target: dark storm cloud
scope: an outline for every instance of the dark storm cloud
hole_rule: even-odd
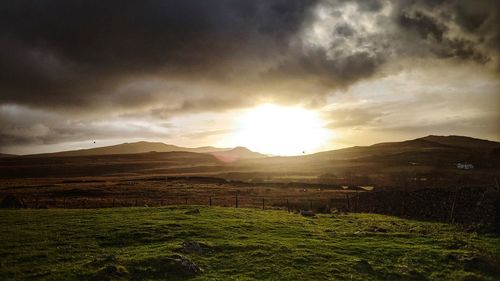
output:
[[[412,28],[416,30],[423,39],[427,39],[428,36],[432,36],[436,41],[441,42],[443,38],[443,34],[445,33],[447,29],[445,25],[439,23],[431,17],[426,15],[418,11],[411,15],[405,12],[400,15],[399,22],[401,26],[408,29]]]
[[[123,97],[115,92],[120,85],[130,80],[153,76],[219,81],[241,79],[237,76],[254,71],[267,73],[264,65],[271,63],[269,71],[286,80],[299,79],[302,74],[315,78],[329,86],[341,84],[346,85],[373,74],[395,50],[399,56],[405,56],[406,42],[394,35],[387,31],[371,34],[353,28],[352,24],[340,21],[334,26],[328,27],[335,35],[329,46],[305,50],[289,43],[304,26],[315,20],[312,10],[318,6],[316,1],[295,0],[251,1],[151,1],[5,1],[0,4],[0,70],[1,102],[18,103],[39,106],[72,106],[99,105],[103,96],[116,95],[117,100]],[[465,1],[400,1],[395,7],[393,17],[382,21],[378,15],[387,2],[375,1],[321,1],[320,5],[329,8],[333,18],[340,18],[346,5],[356,5],[359,13],[374,14],[374,25],[389,26],[392,22],[400,26],[402,32],[416,32],[420,41],[435,40],[435,44],[421,46],[443,57],[454,57],[485,62],[490,57],[475,47],[481,42],[455,36],[448,38],[449,24],[458,24],[466,32],[477,32],[489,46],[498,36],[491,26],[498,22],[496,1],[475,4]],[[369,49],[347,50],[347,46],[369,46]],[[144,99],[151,98],[144,94]]]
[[[287,1],[283,0],[265,1],[213,1],[3,1],[0,10],[1,74],[0,83],[3,92],[1,101],[40,105],[48,104],[60,105],[93,103],[103,95],[113,92],[120,83],[139,76],[158,75],[188,76],[196,79],[231,78],[224,65],[246,60],[261,59],[271,56],[286,46],[288,37],[296,32],[313,1]]]
[[[498,48],[492,46],[492,41],[499,35],[496,27],[500,23],[497,12],[500,6],[494,2],[485,5],[485,2],[474,5],[464,1],[452,2],[435,2],[419,5],[412,5],[402,6],[400,14],[398,16],[398,22],[401,28],[410,32],[415,32],[425,42],[430,43],[429,51],[440,57],[447,58],[449,57],[467,60],[473,60],[479,63],[485,63],[492,59],[491,56],[497,56]],[[450,30],[455,26],[459,27],[454,31]],[[491,37],[486,39],[485,35]],[[491,47],[491,51],[486,49]]]
[[[118,88],[132,80],[162,77],[166,79],[187,79],[191,82],[213,81],[224,83],[229,80],[242,80],[239,76],[269,74],[271,79],[280,78],[285,81],[299,80],[304,76],[327,86],[346,85],[372,75],[392,56],[409,56],[412,48],[423,48],[434,55],[487,62],[491,55],[477,48],[481,40],[490,47],[498,36],[491,26],[498,22],[496,0],[475,5],[465,1],[401,1],[394,5],[393,15],[385,16],[380,12],[388,2],[374,1],[307,1],[303,0],[243,1],[149,1],[4,1],[0,7],[0,84],[2,91],[0,102],[24,104],[40,107],[74,107],[97,106],[108,96],[127,107],[127,100],[141,103],[154,102],[155,98],[148,89],[138,90],[135,98],[131,95],[123,96]],[[313,11],[322,5],[335,20],[335,26],[327,26],[333,35],[327,45],[308,47],[306,43],[297,38],[307,25],[317,21]],[[381,28],[376,34],[352,27],[360,22],[351,23],[340,20],[347,5],[355,5],[360,14],[373,14],[373,25]],[[476,32],[482,36],[475,41],[459,34],[448,36],[451,24],[457,24],[466,33]],[[392,24],[399,26],[402,33],[415,33],[417,38],[399,36],[393,29],[387,28]],[[432,41],[428,44],[408,45],[419,42]]]
[[[376,76],[384,64],[402,59],[409,61],[413,59],[432,59],[452,60],[477,63],[483,65],[489,64],[498,66],[498,28],[499,23],[497,2],[489,1],[476,5],[466,1],[401,1],[395,2],[331,0],[318,3],[312,11],[312,15],[305,19],[300,34],[293,38],[287,54],[265,73],[271,87],[279,89],[280,84],[275,81],[287,81],[286,85],[294,85],[288,91],[288,98],[294,98],[293,87],[303,89],[298,81],[309,85],[314,84],[314,92],[305,90],[308,96],[314,97],[318,92],[327,92],[332,89],[348,87],[361,80]],[[467,12],[472,5],[472,12]]]

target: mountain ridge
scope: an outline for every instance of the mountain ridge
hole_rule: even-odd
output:
[[[24,155],[31,157],[60,157],[83,156],[106,155],[135,154],[155,152],[185,152],[209,154],[221,159],[225,159],[229,162],[232,162],[228,159],[234,159],[257,158],[266,157],[266,155],[256,152],[254,152],[245,147],[225,148],[219,148],[211,146],[206,146],[191,148],[178,146],[161,142],[157,142],[137,141],[139,142],[125,143],[100,147],[84,149],[47,153]]]
[[[66,175],[83,176],[107,174],[112,175],[123,173],[136,173],[208,175],[244,180],[261,177],[267,179],[274,176],[286,178],[290,175],[308,175],[319,176],[325,174],[334,174],[340,177],[350,174],[365,175],[372,179],[378,184],[384,185],[394,180],[392,174],[401,172],[425,174],[441,174],[449,176],[435,176],[450,179],[465,172],[456,167],[458,163],[469,163],[475,166],[472,171],[466,171],[468,175],[474,172],[474,180],[485,183],[500,170],[500,143],[478,139],[454,137],[450,139],[432,136],[399,142],[377,144],[369,146],[359,146],[327,151],[314,154],[282,157],[278,156],[266,156],[242,147],[236,147],[228,150],[205,153],[199,153],[179,150],[175,151],[152,153],[111,154],[77,157],[54,157],[50,155],[4,158],[0,159],[0,178],[16,176],[29,177],[57,175],[62,172]],[[161,147],[171,149],[179,149],[180,147],[156,143]],[[124,144],[128,147],[135,144]],[[55,154],[61,156],[69,154]],[[201,150],[211,149],[206,147]]]
[[[48,153],[32,154],[25,156],[48,157],[81,156],[101,155],[124,154],[132,154],[152,152],[165,152],[182,151],[198,153],[206,153],[230,150],[233,148],[219,148],[207,146],[192,148],[184,147],[158,142],[139,141],[130,143],[128,142],[114,145],[99,147],[83,149],[64,151]]]
[[[374,157],[411,153],[418,153],[422,154],[427,153],[445,153],[449,154],[458,153],[462,155],[468,155],[472,157],[487,156],[491,157],[500,150],[500,142],[485,140],[463,136],[453,136],[451,140],[446,136],[435,136],[431,135],[429,136],[397,142],[384,142],[366,146],[355,146],[333,150],[324,151],[302,156],[295,156],[289,157],[297,160],[301,159],[309,161],[336,161],[351,160]]]
[[[355,155],[360,154],[375,155],[378,153],[388,153],[392,151],[400,153],[409,150],[413,151],[416,149],[426,150],[433,149],[471,149],[480,152],[489,152],[500,148],[500,142],[481,139],[471,137],[454,135],[446,136],[428,135],[428,136],[397,142],[384,142],[366,146],[355,146],[332,150],[323,151],[307,155],[290,156],[293,158],[299,157],[312,158],[336,155],[341,158],[344,156],[351,158]],[[92,148],[48,153],[26,155],[24,156],[47,157],[82,156],[101,155],[124,154],[130,154],[154,152],[166,152],[181,151],[197,153],[206,153],[211,154],[222,159],[231,158],[258,158],[267,157],[267,155],[252,151],[247,148],[239,146],[232,148],[219,148],[211,146],[206,146],[191,148],[178,146],[161,142],[137,141],[139,142],[125,143],[115,145]]]

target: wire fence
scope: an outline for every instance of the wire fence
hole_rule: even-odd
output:
[[[341,212],[361,212],[386,214],[418,219],[436,220],[437,221],[475,225],[483,229],[492,229],[500,232],[500,191],[496,189],[490,189],[478,187],[463,187],[451,189],[423,189],[411,191],[392,190],[388,191],[364,191],[329,193],[314,197],[305,195],[289,197],[243,195],[238,193],[231,195],[184,195],[153,197],[60,197],[56,198],[29,196],[15,198],[21,202],[17,207],[32,208],[61,208],[74,209],[136,207],[159,207],[175,205],[209,206],[281,210],[292,212],[302,210],[308,210],[320,213],[328,213],[334,210]]]
[[[327,198],[319,198],[297,197],[284,198],[253,196],[244,196],[240,195],[228,196],[221,195],[211,196],[166,196],[159,198],[124,198],[120,197],[116,198],[96,198],[74,197],[57,198],[37,197],[29,197],[19,198],[25,208],[65,208],[70,209],[107,208],[130,207],[159,207],[175,205],[183,205],[214,206],[240,208],[275,209],[279,209],[291,211],[296,210],[305,210],[328,211],[332,209],[346,210],[350,210],[351,206],[355,207],[355,202],[356,195],[346,196],[341,195]]]

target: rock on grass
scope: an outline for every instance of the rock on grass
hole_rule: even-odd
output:
[[[202,253],[203,251],[202,247],[201,246],[198,242],[190,240],[189,241],[185,241],[183,242],[181,251],[184,253]]]
[[[178,255],[167,257],[154,257],[137,261],[130,265],[130,269],[132,280],[155,279],[160,279],[174,277],[178,278],[181,277],[191,277],[203,272],[203,270],[195,263],[186,257]]]
[[[360,272],[366,272],[364,273],[372,272],[373,270],[373,269],[369,263],[368,261],[364,260],[359,260],[361,261],[357,261],[353,268]]]
[[[193,210],[189,210],[185,212],[184,213],[184,214],[191,215],[198,215],[200,214],[200,210],[198,209],[191,209]]]

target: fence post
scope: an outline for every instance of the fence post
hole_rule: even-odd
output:
[[[452,205],[451,208],[449,222],[454,223],[454,211],[457,198],[458,194],[458,191],[455,191],[455,192]]]
[[[265,210],[265,200],[266,199],[262,198],[262,210]]]
[[[312,205],[312,200],[309,200],[310,204],[310,209],[312,212],[313,207],[312,209],[313,203]]]
[[[346,193],[347,207],[347,208],[349,212],[351,211],[350,200],[349,195],[350,194]]]
[[[359,198],[359,190],[357,190],[356,193],[356,199],[355,212],[358,212]]]
[[[209,196],[209,206],[212,206],[212,196]]]
[[[287,198],[286,202],[287,212],[289,213],[290,212],[289,201]]]
[[[237,209],[239,206],[238,198],[238,194],[236,194],[236,203],[235,201],[236,205],[235,203]]]
[[[185,201],[185,205],[189,204],[188,203],[188,198],[186,196]]]

